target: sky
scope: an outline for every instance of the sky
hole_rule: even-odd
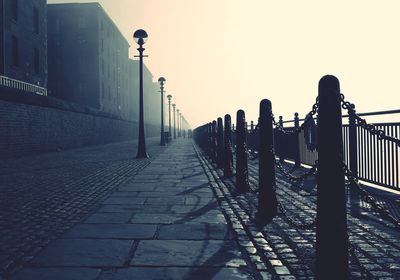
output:
[[[309,112],[316,98],[319,79],[328,73],[339,78],[342,92],[350,102],[355,103],[357,112],[364,112],[400,109],[400,39],[399,35],[400,21],[400,1],[396,0],[338,0],[334,1],[318,0],[282,0],[278,1],[264,0],[108,0],[90,1],[48,0],[48,3],[87,2],[99,2],[131,44],[131,56],[137,55],[136,46],[131,36],[136,29],[145,29],[149,36],[144,53],[150,56],[144,60],[156,80],[161,76],[166,78],[166,90],[193,128],[228,114],[235,120],[237,109],[245,109],[247,120],[257,121],[259,104],[263,98],[271,99],[274,116],[282,115],[285,120],[292,119],[295,111],[302,117]],[[398,119],[399,115],[391,118]]]

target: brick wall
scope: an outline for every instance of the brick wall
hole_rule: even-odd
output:
[[[49,97],[40,96],[10,89],[0,88],[0,158],[20,157],[26,155],[50,152],[85,146],[109,143],[128,140],[137,138],[138,124],[131,121],[127,121],[112,115],[90,108]],[[146,137],[159,136],[159,127],[155,125],[146,125]]]

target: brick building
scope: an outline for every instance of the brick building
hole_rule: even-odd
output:
[[[85,105],[132,120],[138,120],[138,65],[134,66],[137,62],[129,59],[129,44],[112,20],[98,3],[70,3],[66,4],[48,4],[48,33],[49,55],[49,95],[58,98]],[[154,94],[147,93],[153,88],[152,76],[149,70],[145,66],[144,77],[145,96]],[[148,101],[152,100],[151,96]]]
[[[1,17],[0,22],[0,76],[3,76],[38,86],[43,88],[47,87],[48,72],[47,65],[47,23],[46,0],[0,0],[0,13]]]

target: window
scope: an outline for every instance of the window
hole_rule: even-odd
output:
[[[11,3],[11,7],[12,19],[16,21],[18,20],[18,0],[12,0]]]
[[[11,48],[12,54],[12,65],[18,67],[19,65],[19,47],[18,38],[14,36],[12,36],[11,44],[12,44]]]
[[[39,74],[40,72],[40,67],[39,54],[39,50],[36,48],[34,48],[33,61],[34,59],[34,70],[35,74]]]
[[[34,32],[35,34],[39,34],[39,12],[37,7],[34,7],[33,10],[33,24]]]

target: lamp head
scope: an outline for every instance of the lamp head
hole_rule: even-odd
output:
[[[164,77],[160,77],[158,80],[158,83],[162,86],[165,84],[166,80]]]
[[[148,36],[148,35],[146,31],[142,29],[139,29],[134,32],[133,37],[135,41],[137,44],[142,45],[146,43]]]

